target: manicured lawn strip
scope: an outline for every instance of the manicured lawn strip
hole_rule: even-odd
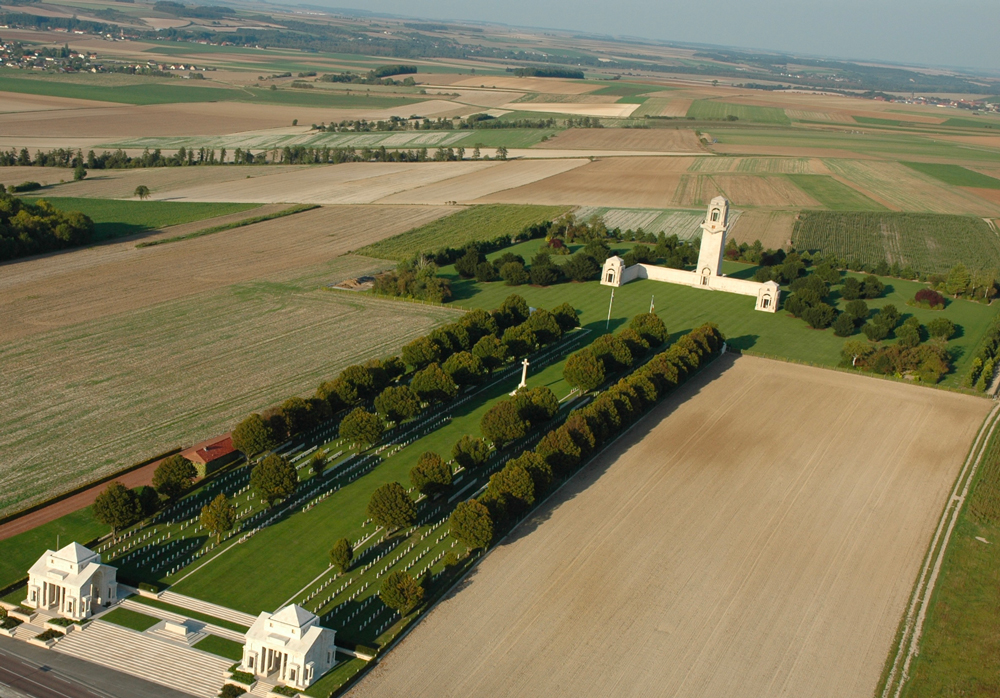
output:
[[[901,164],[953,186],[995,189],[1000,189],[1000,180],[954,164],[946,164],[915,162],[902,162]]]
[[[250,629],[248,627],[223,619],[218,618],[164,602],[158,599],[153,599],[139,595],[130,598],[134,601],[152,607],[182,615],[188,618],[238,632],[245,633]]]
[[[100,620],[134,630],[142,632],[152,627],[161,621],[160,619],[150,616],[129,609],[118,607],[100,616]]]
[[[686,332],[706,322],[714,322],[720,327],[732,347],[819,365],[836,366],[840,361],[840,351],[846,339],[834,336],[832,329],[813,330],[804,322],[781,310],[774,314],[755,311],[753,297],[722,293],[708,293],[699,289],[640,279],[615,290],[611,329],[619,328],[636,314],[648,311],[651,297],[655,297],[655,309],[673,335]],[[508,287],[501,281],[486,283],[458,279],[451,266],[441,270],[452,278],[453,303],[465,307],[494,308],[512,291],[522,295],[531,307],[551,308],[567,300],[578,310],[583,327],[604,332],[611,290],[596,281],[543,287],[524,286]],[[958,387],[967,370],[978,341],[999,308],[957,299],[943,311],[926,310],[905,305],[924,284],[883,277],[888,293],[881,298],[868,301],[869,308],[877,309],[888,303],[894,304],[905,316],[914,315],[924,324],[937,317],[947,317],[962,328],[961,335],[951,340],[949,346],[957,356],[953,371],[941,381],[945,387]],[[508,251],[519,254],[529,261],[543,242],[534,239],[486,257],[493,258]],[[752,266],[725,261],[723,270],[730,275],[752,273]],[[831,300],[841,311],[847,303],[835,296]],[[630,249],[631,244],[613,247],[619,254]],[[558,263],[569,257],[552,257]]]
[[[977,517],[974,513],[980,503],[992,500],[994,513],[996,500],[1000,497],[1000,428],[990,441],[949,543],[934,592],[929,602],[919,650],[910,667],[910,677],[901,694],[906,698],[941,696],[993,697],[1000,692],[1000,545],[1000,519],[993,517]],[[978,541],[977,536],[987,540],[989,544]]]
[[[284,210],[261,216],[257,216],[226,224],[208,228],[184,235],[147,242],[137,243],[136,248],[148,247],[200,237],[227,230],[275,219],[318,208],[318,205],[297,205]]]
[[[828,175],[806,175],[788,174],[787,177],[797,186],[830,210],[868,210],[881,211],[886,210],[884,206]]]
[[[758,123],[787,125],[792,123],[783,109],[772,107],[763,107],[729,103],[705,99],[693,101],[687,112],[687,117],[691,119],[712,120],[726,120],[731,116],[740,121],[754,122]]]
[[[243,656],[243,645],[228,639],[209,634],[208,636],[193,645],[193,648],[235,661],[241,661]]]
[[[527,226],[555,218],[567,211],[569,207],[559,206],[546,206],[497,204],[471,207],[418,228],[356,250],[356,254],[382,259],[405,260],[416,254],[451,247],[459,248],[473,241],[494,239],[499,236],[516,234]]]
[[[26,577],[28,568],[48,549],[54,550],[59,546],[64,546],[74,541],[85,544],[109,532],[110,528],[98,523],[93,519],[91,507],[87,507],[30,530],[0,541],[0,588]]]
[[[363,660],[345,655],[337,655],[342,661],[333,669],[317,681],[303,693],[314,698],[328,698],[332,693],[336,689],[362,669],[368,664]]]
[[[56,197],[41,196],[45,200],[60,210],[81,212],[93,219],[95,224],[94,239],[98,241],[115,238],[168,226],[181,224],[258,208],[261,204],[149,201]]]

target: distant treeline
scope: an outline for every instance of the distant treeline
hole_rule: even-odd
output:
[[[554,78],[577,79],[584,79],[584,74],[582,70],[565,68],[556,68],[538,67],[530,66],[532,67],[516,68],[511,71],[518,77],[531,77]]]
[[[357,84],[384,84],[412,86],[416,84],[413,78],[409,77],[401,81],[393,81],[390,76],[416,74],[418,67],[410,65],[385,65],[370,71],[365,75],[349,72],[325,74],[317,78],[322,82]]]

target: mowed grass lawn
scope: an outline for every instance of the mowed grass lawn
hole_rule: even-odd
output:
[[[774,314],[756,311],[753,297],[704,290],[640,279],[616,289],[610,327],[619,327],[637,313],[648,311],[651,299],[655,299],[655,309],[675,337],[707,322],[716,322],[733,347],[773,356],[825,366],[838,366],[844,339],[834,335],[832,329],[813,330],[804,322],[781,310]],[[603,332],[606,323],[611,289],[596,282],[559,284],[549,287],[507,286],[501,281],[486,283],[459,279],[452,266],[441,271],[452,279],[453,303],[464,307],[494,308],[511,292],[521,294],[532,307],[551,308],[567,300],[578,310],[584,327]],[[895,304],[904,317],[915,314],[924,324],[939,316],[947,317],[963,329],[961,335],[949,343],[956,357],[953,372],[942,381],[943,385],[956,387],[965,374],[979,339],[999,308],[961,300],[951,302],[944,311],[923,310],[905,305],[924,284],[884,277],[888,293],[867,303],[874,310],[888,303]],[[543,242],[533,240],[487,256],[492,258],[509,251],[523,256],[528,262]],[[724,271],[731,275],[750,278],[754,266],[725,262]],[[847,304],[838,297],[836,286],[830,300],[841,309]],[[630,249],[631,244],[614,248],[620,254]],[[569,257],[553,257],[558,262]]]
[[[105,240],[161,228],[230,214],[258,208],[261,204],[149,201],[59,197],[40,197],[58,209],[66,211],[79,211],[90,217],[95,223],[94,241]]]
[[[196,649],[229,659],[235,661],[241,661],[243,656],[243,645],[234,641],[209,634],[208,636],[196,643],[193,647]]]
[[[859,192],[828,175],[812,175],[791,174],[787,176],[793,183],[827,208],[832,210],[857,211],[885,211],[885,207]]]
[[[111,528],[94,521],[91,507],[87,507],[25,532],[0,541],[0,588],[26,577],[28,569],[47,549],[56,550],[58,546],[64,546],[74,541],[85,544],[109,532]]]
[[[515,205],[498,204],[471,207],[402,234],[375,243],[356,250],[356,254],[382,259],[402,261],[411,258],[414,254],[430,252],[447,247],[460,248],[471,242],[489,240],[502,235],[512,235],[531,225],[551,220],[568,211],[569,207],[559,206]]]
[[[943,696],[964,696],[968,698],[992,698],[1000,694],[1000,427],[994,433],[953,533],[935,590],[929,604],[919,651],[912,664],[909,679],[902,692],[903,698],[927,698]]]
[[[112,610],[100,616],[100,620],[134,630],[142,632],[150,628],[160,622],[160,619],[125,608],[120,607]]]

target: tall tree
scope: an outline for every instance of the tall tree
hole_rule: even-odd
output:
[[[353,559],[353,547],[347,538],[342,538],[335,542],[330,552],[330,557],[331,563],[342,574],[346,573],[350,566]]]
[[[222,535],[232,530],[237,520],[237,514],[235,506],[229,501],[225,494],[220,493],[207,505],[202,508],[200,522],[204,528],[216,536],[217,542],[221,542]]]
[[[423,494],[431,495],[442,491],[452,484],[452,474],[450,466],[437,454],[433,452],[426,452],[420,456],[417,463],[410,471],[410,481]]]
[[[416,518],[416,506],[404,488],[397,482],[390,482],[381,486],[373,492],[366,510],[367,516],[388,531],[393,531],[401,527],[412,525]]]
[[[111,527],[115,535],[122,529],[132,525],[140,520],[142,516],[142,507],[137,493],[127,488],[119,482],[114,481],[96,498],[92,506],[95,518],[100,522]]]
[[[492,540],[494,533],[494,526],[489,511],[486,506],[474,499],[463,502],[459,502],[449,519],[450,530],[453,537],[470,549],[483,548],[487,547]]]
[[[428,402],[442,402],[454,398],[457,393],[457,387],[454,382],[441,368],[437,363],[432,363],[423,369],[415,373],[409,386],[421,400]]]
[[[271,508],[277,501],[288,497],[296,491],[298,484],[298,476],[295,468],[285,457],[274,454],[268,456],[251,471],[250,486]]]
[[[353,410],[341,421],[339,429],[339,436],[350,441],[360,444],[362,448],[368,448],[377,442],[383,433],[383,422],[377,415],[368,412],[362,408],[358,407]]]
[[[150,196],[150,189],[144,185],[140,185],[135,188],[134,192],[134,196],[138,197],[140,200],[144,200]]]
[[[489,455],[489,446],[483,439],[470,436],[471,435],[463,435],[459,441],[455,444],[452,450],[452,457],[458,464],[464,468],[476,467],[485,463]]]
[[[255,413],[250,415],[237,425],[232,432],[233,447],[245,454],[248,458],[268,450],[277,445],[271,430],[260,414]]]
[[[389,607],[395,610],[404,616],[414,609],[422,601],[424,594],[424,590],[411,575],[403,571],[394,571],[388,575],[383,582],[379,593],[380,599]]]
[[[174,499],[185,491],[191,484],[193,480],[197,475],[197,471],[193,463],[179,454],[176,454],[162,460],[154,472],[152,480],[153,488],[161,495],[170,499]]]
[[[528,424],[520,415],[517,407],[512,400],[502,400],[492,406],[481,418],[480,429],[484,436],[498,447],[522,437],[527,433]]]
[[[472,349],[472,354],[479,358],[485,370],[492,374],[493,371],[503,365],[507,358],[507,351],[500,339],[492,335],[486,335],[479,339]]]
[[[601,385],[605,379],[604,364],[588,346],[571,355],[567,360],[564,366],[564,378],[572,386],[586,392],[594,389]]]
[[[420,403],[419,399],[409,386],[390,386],[386,388],[375,398],[374,405],[377,412],[386,419],[392,422],[398,423],[417,416],[420,412]]]

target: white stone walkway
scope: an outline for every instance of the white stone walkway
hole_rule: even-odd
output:
[[[170,591],[165,591],[159,597],[162,601],[173,605],[249,627],[256,620],[255,616]]]
[[[203,631],[242,644],[246,641],[244,634],[236,631],[209,624],[175,613],[137,602],[127,598],[121,602],[120,606],[140,613],[164,620],[178,622],[189,620],[203,626]]]
[[[85,630],[72,632],[54,645],[54,650],[202,698],[215,698],[224,683],[223,673],[233,664],[230,660],[193,649],[160,640],[154,637],[95,619]]]

